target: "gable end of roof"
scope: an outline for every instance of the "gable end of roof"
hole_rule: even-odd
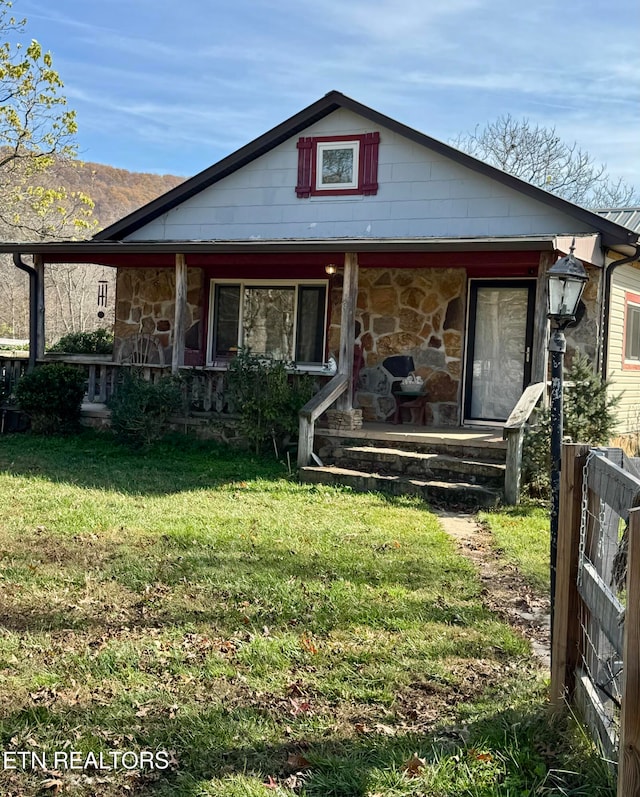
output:
[[[438,140],[434,139],[334,90],[312,104],[215,164],[96,234],[93,241],[118,241],[150,222],[211,185],[236,171],[340,108],[344,108],[398,134],[455,162],[528,196],[589,225],[601,233],[604,246],[632,245],[638,241],[638,234],[607,214],[588,210],[541,189]]]

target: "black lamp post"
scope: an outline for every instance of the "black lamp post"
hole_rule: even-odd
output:
[[[579,302],[588,278],[582,263],[574,256],[575,238],[568,255],[560,259],[549,269],[548,278],[549,318],[552,324],[549,346],[551,365],[551,480],[552,502],[550,522],[550,576],[551,598],[551,624],[553,629],[556,577],[557,543],[558,539],[561,450],[563,434],[563,364],[566,348],[565,329],[575,318]]]

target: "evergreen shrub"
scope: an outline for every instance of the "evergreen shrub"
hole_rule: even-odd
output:
[[[598,445],[607,445],[614,431],[616,422],[615,410],[622,396],[609,394],[610,382],[602,379],[595,373],[588,357],[581,354],[576,356],[565,377],[563,409],[563,435],[565,441]],[[550,493],[550,450],[551,430],[550,413],[547,408],[538,413],[537,422],[528,429],[525,435],[523,451],[523,482],[533,497],[548,497]]]
[[[63,336],[47,350],[51,352],[60,352],[74,354],[108,354],[112,353],[114,340],[113,335],[109,330],[102,328],[87,332],[73,332]]]
[[[64,434],[76,431],[79,425],[82,401],[85,391],[85,378],[82,372],[74,366],[62,363],[49,363],[37,367],[31,372],[24,375],[17,384],[15,395],[20,408],[29,416],[32,430],[37,433],[46,434]]]
[[[289,374],[288,369],[292,365],[263,355],[254,355],[248,350],[241,350],[230,363],[227,375],[227,386],[233,407],[240,417],[240,431],[250,442],[256,454],[266,450],[274,450],[277,455],[293,439],[297,437],[299,411],[314,394],[314,380],[307,374]]]

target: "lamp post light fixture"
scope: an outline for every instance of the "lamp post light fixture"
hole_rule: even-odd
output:
[[[559,259],[548,271],[548,316],[552,325],[549,343],[551,366],[551,479],[552,504],[550,522],[550,577],[551,599],[551,624],[553,629],[556,577],[557,551],[559,520],[559,503],[561,458],[563,431],[563,367],[566,342],[564,331],[569,324],[575,320],[578,307],[588,276],[581,261],[574,256],[575,242],[574,238],[568,255]]]

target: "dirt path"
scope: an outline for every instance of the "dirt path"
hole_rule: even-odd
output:
[[[456,542],[461,553],[473,562],[477,569],[483,586],[483,600],[486,606],[524,634],[531,643],[534,654],[547,669],[550,665],[550,640],[549,599],[535,593],[514,566],[501,560],[493,547],[491,534],[477,520],[475,516],[441,511],[436,513],[444,529]]]

